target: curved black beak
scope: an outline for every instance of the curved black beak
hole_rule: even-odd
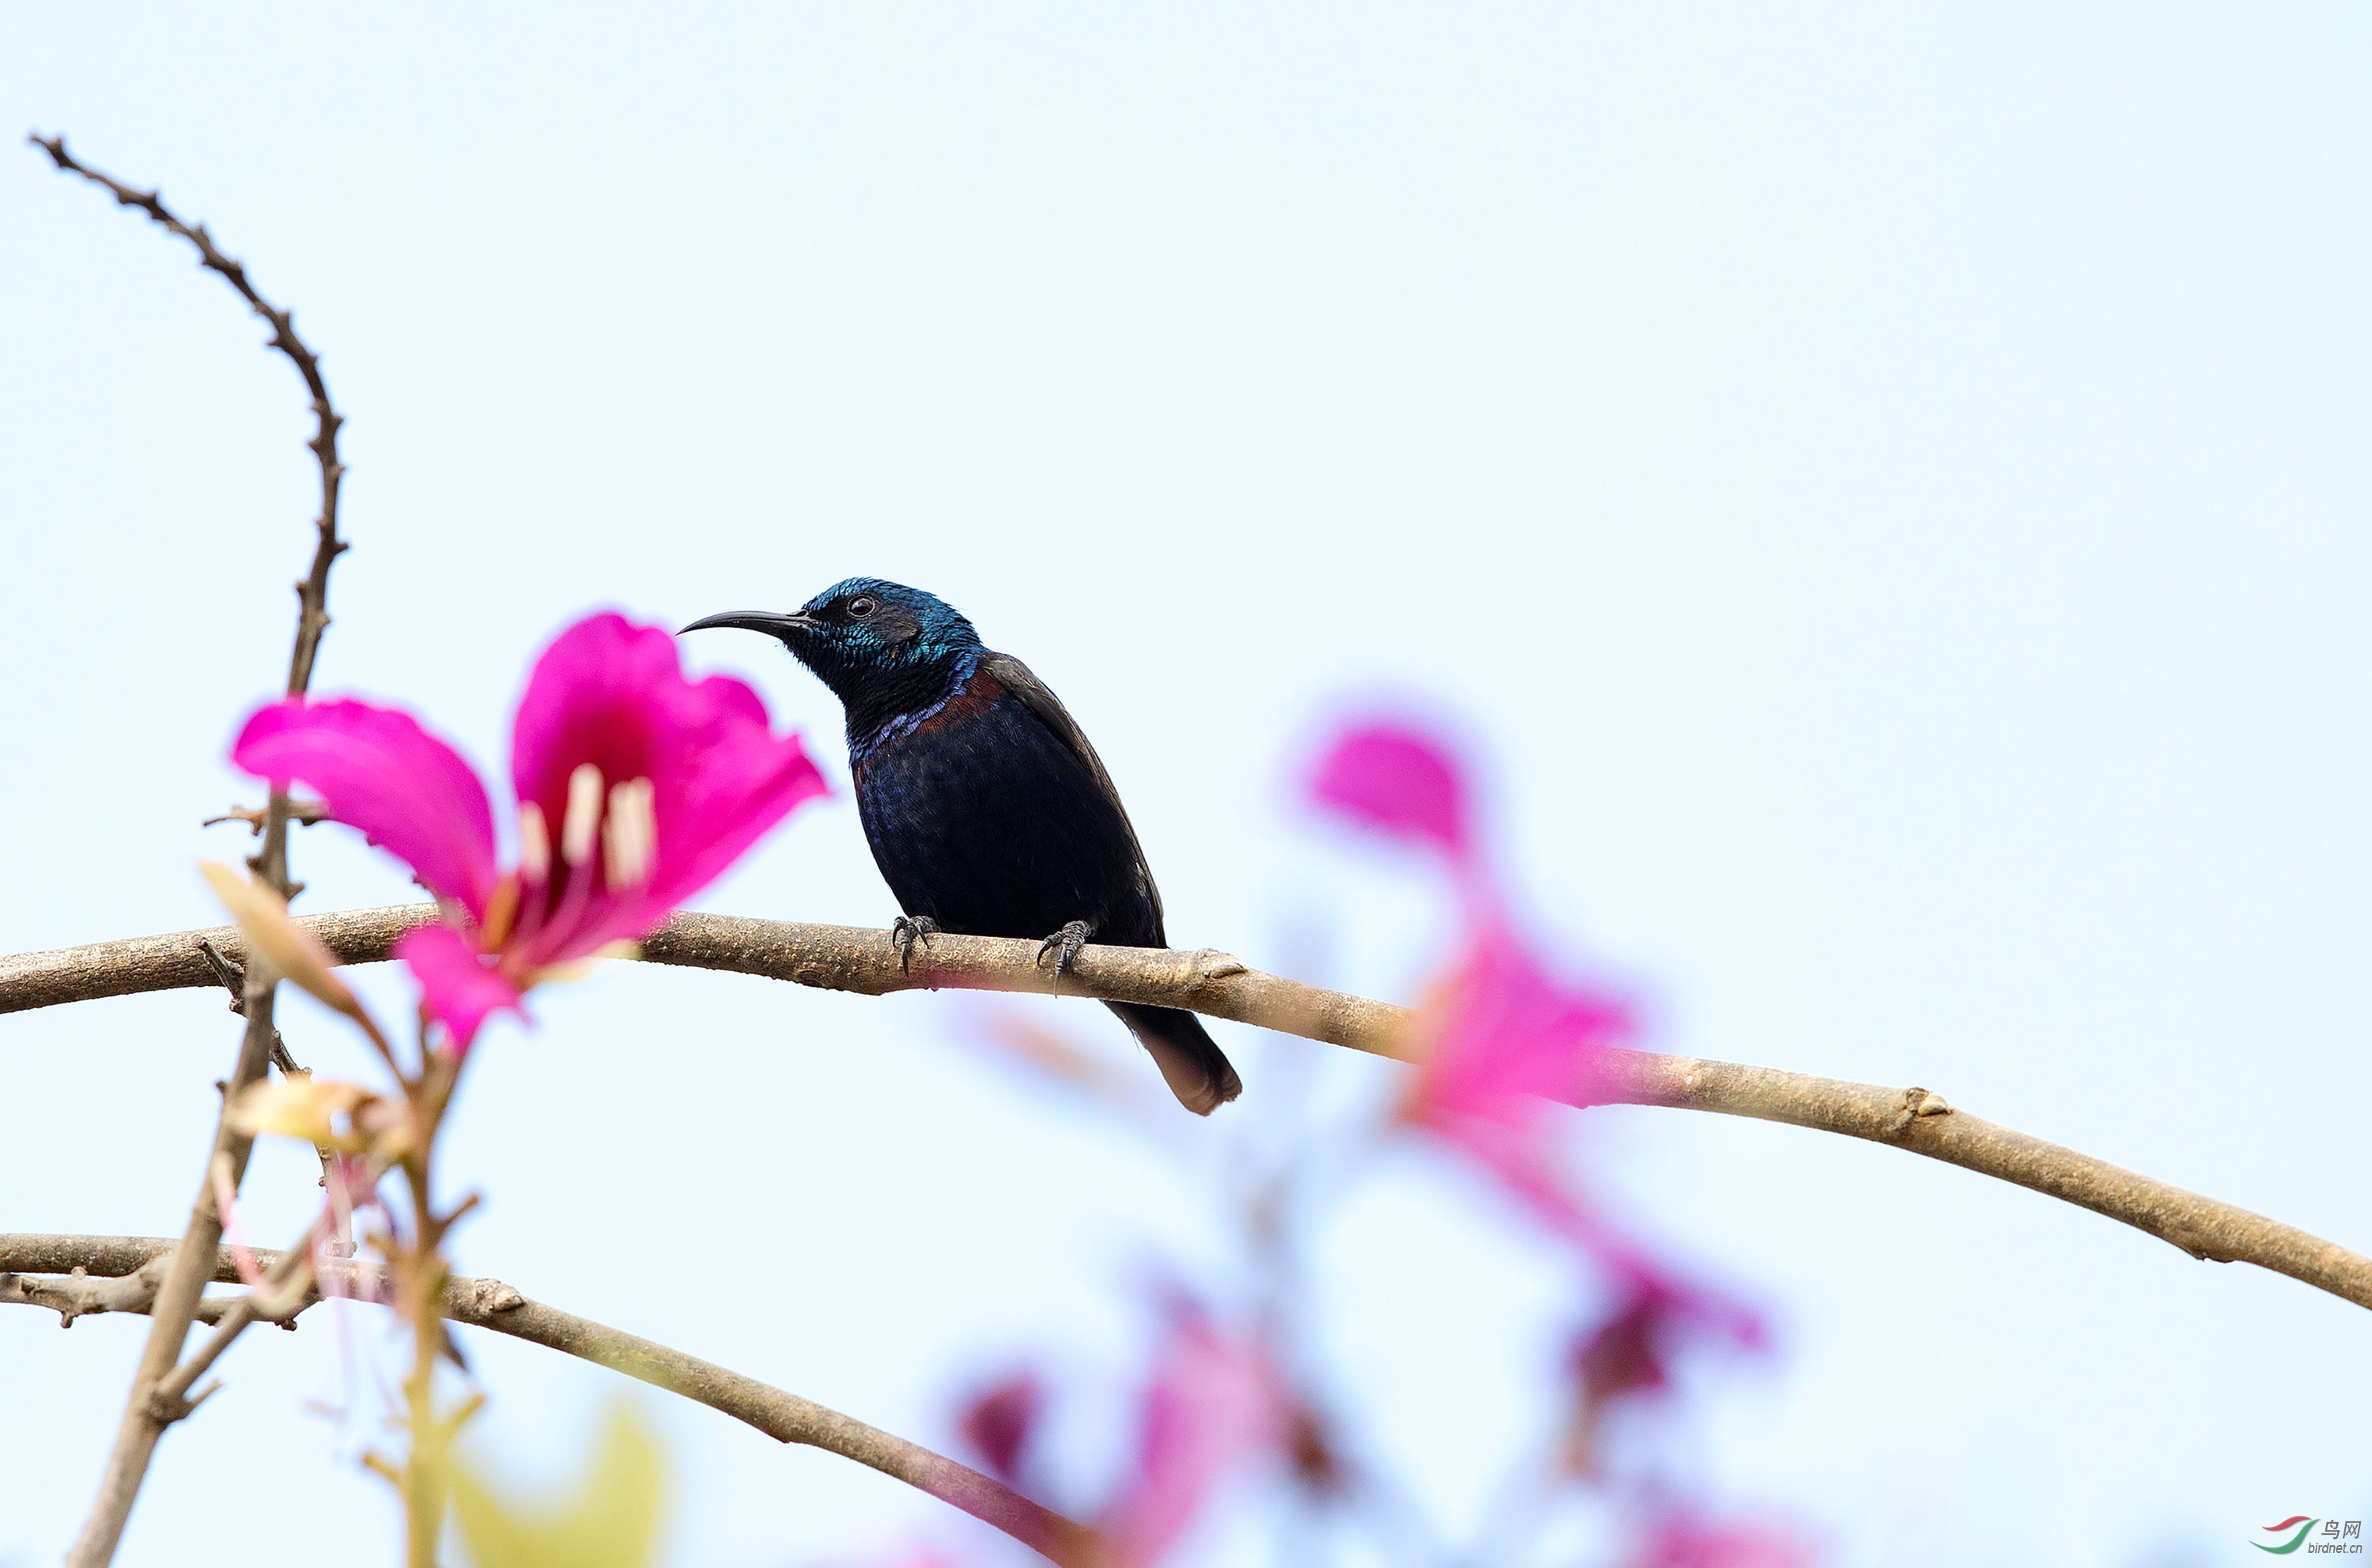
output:
[[[816,628],[821,623],[803,612],[774,612],[748,610],[725,612],[706,617],[681,628],[678,634],[702,629],[727,628],[753,630],[785,640],[795,632]]]

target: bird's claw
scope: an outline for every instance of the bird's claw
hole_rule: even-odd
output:
[[[1037,955],[1037,961],[1042,964],[1049,951],[1055,955],[1054,972],[1058,979],[1093,935],[1093,925],[1083,920],[1074,920],[1042,941]]]
[[[936,922],[927,917],[911,917],[901,914],[890,928],[890,940],[899,956],[901,973],[909,970],[913,950],[918,943],[927,948],[931,937],[941,930]]]

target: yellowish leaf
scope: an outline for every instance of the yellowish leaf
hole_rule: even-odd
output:
[[[226,1116],[233,1129],[250,1135],[271,1132],[353,1154],[371,1151],[390,1165],[411,1150],[413,1140],[410,1116],[402,1104],[356,1084],[307,1075],[252,1084],[230,1105]]]
[[[359,1017],[362,1010],[355,995],[334,973],[335,958],[317,937],[298,925],[288,916],[285,902],[273,887],[220,863],[201,862],[199,868],[246,937],[252,956],[261,957],[273,970],[342,1013]]]
[[[497,1495],[471,1463],[457,1464],[452,1476],[452,1497],[463,1540],[477,1568],[646,1568],[657,1560],[667,1485],[663,1455],[656,1436],[630,1405],[622,1400],[610,1407],[599,1443],[582,1476],[560,1502],[536,1506]]]

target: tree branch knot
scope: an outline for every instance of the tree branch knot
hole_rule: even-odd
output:
[[[1249,972],[1249,966],[1233,955],[1218,950],[1205,947],[1196,951],[1192,958],[1192,973],[1196,982],[1206,983]]]
[[[161,1385],[150,1384],[145,1390],[143,1402],[147,1412],[160,1426],[169,1426],[186,1418],[223,1386],[215,1379],[192,1395],[186,1396],[169,1392]]]
[[[1899,1139],[1903,1136],[1917,1119],[1951,1114],[1953,1109],[1943,1098],[1923,1087],[1913,1086],[1902,1091],[1901,1106],[1889,1132],[1890,1137]]]
[[[457,1304],[475,1312],[489,1313],[515,1310],[527,1305],[527,1298],[514,1287],[498,1280],[484,1278],[450,1281],[448,1293],[457,1300]]]

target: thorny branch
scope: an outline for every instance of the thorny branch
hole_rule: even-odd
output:
[[[208,827],[234,821],[248,824],[252,834],[261,834],[268,825],[271,816],[270,809],[233,806],[221,815],[203,819],[201,825]],[[291,799],[287,804],[285,815],[289,820],[299,825],[312,826],[324,819],[325,807],[320,801]]]
[[[160,1401],[155,1394],[174,1371],[201,1300],[208,1262],[220,1242],[223,1228],[214,1195],[213,1172],[216,1161],[227,1162],[233,1189],[243,1176],[253,1142],[218,1116],[208,1159],[185,1231],[148,1307],[152,1324],[91,1512],[67,1558],[70,1568],[101,1568],[111,1560],[155,1448],[166,1427],[195,1408],[194,1401]],[[247,1027],[223,1103],[266,1074],[273,1037],[274,982],[262,964],[249,967],[243,998]]]
[[[134,1272],[111,1277],[102,1271],[95,1276],[81,1263],[62,1274],[0,1272],[0,1303],[26,1305],[57,1311],[61,1327],[70,1327],[78,1317],[112,1313],[148,1313],[171,1260],[172,1242],[154,1237],[155,1253]],[[194,1320],[210,1324],[217,1322],[233,1304],[222,1297],[202,1297]],[[0,1241],[0,1256],[7,1256],[6,1241]]]
[[[240,1016],[245,1016],[246,971],[243,965],[225,956],[217,946],[208,941],[201,941],[199,947],[217,981],[227,990],[232,999],[228,1010]],[[296,1063],[275,1026],[271,1045],[272,1063],[285,1074],[295,1074],[304,1071]]]
[[[1876,1142],[1971,1169],[2092,1210],[2163,1239],[2201,1260],[2250,1262],[2372,1308],[2372,1259],[2270,1219],[1974,1117],[1924,1089],[1870,1086],[1771,1069],[1645,1052],[1612,1052],[1599,1101],[1687,1109],[1779,1121]],[[1223,953],[1087,946],[1059,978],[1036,961],[1034,942],[940,935],[904,971],[888,936],[877,930],[780,923],[685,912],[644,944],[644,960],[769,977],[803,985],[870,994],[943,987],[1051,993],[1174,1006],[1390,1057],[1409,1018],[1407,1009],[1262,973]],[[237,928],[223,927],[0,958],[0,1012],[212,982],[198,944],[208,940],[228,954],[242,951]],[[311,916],[302,920],[345,963],[380,962],[401,933],[436,914],[422,903]]]
[[[316,522],[317,550],[308,576],[296,584],[301,610],[285,689],[293,696],[308,690],[320,636],[330,622],[325,603],[331,564],[348,547],[337,538],[338,502],[343,469],[337,456],[336,438],[343,420],[334,410],[315,354],[293,331],[293,311],[273,307],[251,284],[242,262],[221,252],[204,224],[188,225],[166,207],[157,190],[144,192],[79,161],[67,149],[63,134],[47,139],[32,134],[27,140],[48,154],[57,168],[107,188],[121,205],[135,207],[170,232],[189,241],[197,250],[203,265],[222,276],[273,331],[270,345],[289,359],[305,381],[317,420],[317,434],[308,445],[315,454],[320,470],[321,501]]]
[[[93,1510],[67,1559],[74,1568],[100,1568],[111,1559],[154,1449],[166,1426],[195,1407],[185,1400],[155,1397],[172,1376],[202,1296],[205,1261],[221,1237],[212,1178],[217,1162],[227,1161],[232,1189],[243,1176],[252,1142],[218,1120],[206,1169],[182,1241],[150,1305],[151,1330]],[[221,276],[272,329],[271,346],[290,360],[306,384],[318,426],[309,446],[320,468],[321,494],[308,575],[296,585],[300,606],[285,690],[293,696],[308,687],[320,638],[329,622],[325,600],[331,567],[346,547],[337,537],[338,502],[343,471],[335,442],[343,420],[333,408],[316,354],[294,331],[292,312],[274,306],[255,288],[241,262],[220,250],[203,224],[190,225],[168,209],[156,191],[142,192],[79,161],[68,152],[63,134],[48,138],[29,137],[58,168],[108,189],[121,205],[134,207],[194,247],[203,266]],[[243,982],[244,1039],[232,1074],[224,1086],[225,1104],[265,1074],[277,1038],[273,1020],[275,981],[259,966],[250,966]],[[289,875],[286,851],[291,806],[284,792],[273,791],[266,807],[261,843],[247,864],[288,900],[302,889]]]
[[[970,1467],[820,1405],[678,1351],[529,1299],[514,1288],[493,1279],[452,1278],[446,1282],[442,1304],[447,1318],[561,1351],[707,1405],[784,1443],[811,1446],[857,1461],[955,1506],[1060,1562],[1090,1560],[1090,1532]],[[56,1309],[66,1326],[78,1315],[148,1311],[158,1274],[178,1244],[162,1237],[0,1235],[0,1301]],[[390,1283],[384,1266],[366,1261],[327,1263],[343,1293],[363,1300],[384,1299]],[[211,1322],[240,1311],[248,1296],[207,1297],[200,1316]],[[282,1313],[254,1312],[253,1318],[287,1327],[320,1295],[308,1293]],[[281,1277],[299,1253],[254,1253],[267,1277]],[[240,1278],[230,1251],[219,1248],[211,1277],[226,1284]]]

